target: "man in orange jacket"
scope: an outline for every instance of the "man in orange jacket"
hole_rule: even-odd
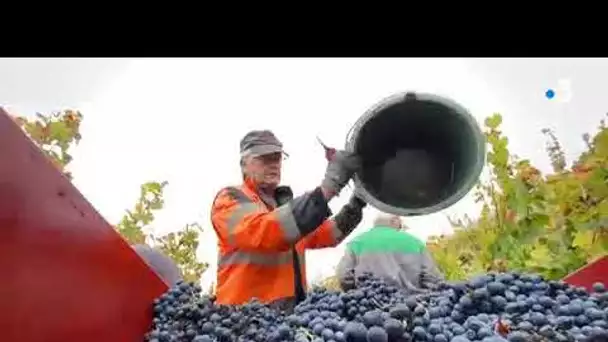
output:
[[[239,305],[255,298],[264,303],[270,303],[279,309],[288,310],[305,297],[307,283],[305,272],[305,250],[337,246],[360,222],[365,203],[354,196],[333,218],[327,203],[341,191],[361,165],[359,157],[343,151],[337,151],[328,163],[323,181],[313,190],[295,198],[289,187],[279,185],[284,151],[281,143],[270,130],[250,131],[241,141],[240,146],[243,182],[240,186],[226,187],[219,191],[212,205],[211,214],[212,225],[218,237],[218,261],[216,299],[219,304]]]

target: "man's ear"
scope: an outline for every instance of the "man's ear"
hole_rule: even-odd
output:
[[[275,190],[275,194],[274,196],[278,206],[280,206],[292,200],[293,198],[293,193],[292,189],[288,186],[278,186]]]

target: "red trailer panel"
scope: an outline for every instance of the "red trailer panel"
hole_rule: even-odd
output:
[[[603,256],[590,263],[570,274],[563,279],[567,283],[576,286],[585,287],[588,291],[592,291],[592,285],[597,282],[601,282],[608,286],[608,256]]]
[[[113,228],[100,215],[73,185],[51,163],[0,107],[0,269],[2,273],[0,284],[0,311],[1,341],[6,342],[140,342],[151,323],[151,302],[168,288],[147,266]]]

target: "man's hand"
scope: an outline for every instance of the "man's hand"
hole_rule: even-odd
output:
[[[354,154],[342,150],[338,150],[333,155],[327,166],[324,179],[323,179],[321,187],[326,199],[329,199],[338,194],[361,167],[361,161],[359,157]]]
[[[337,227],[345,236],[351,233],[357,226],[361,222],[362,218],[362,209],[367,205],[364,201],[360,199],[353,193],[350,198],[348,203],[342,207],[342,209],[337,213],[333,219]]]

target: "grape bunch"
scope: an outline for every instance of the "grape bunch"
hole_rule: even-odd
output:
[[[511,273],[484,274],[465,282],[442,283],[434,290],[415,294],[407,293],[368,274],[357,277],[357,287],[351,291],[339,292],[318,288],[311,290],[306,299],[298,304],[291,313],[277,311],[255,300],[240,306],[216,305],[213,297],[202,296],[197,285],[181,282],[155,301],[153,326],[146,336],[147,342],[233,342],[474,342],[549,342],[608,342],[608,292],[603,284],[597,283],[590,294],[583,288],[573,287],[560,281],[547,281],[538,275]]]
[[[201,295],[200,286],[189,283],[181,282],[154,301],[154,309],[153,328],[146,336],[146,340],[150,342],[166,342],[189,341],[198,342],[227,341],[279,341],[285,338],[293,338],[293,332],[283,323],[284,317],[281,313],[257,301],[252,301],[242,306],[216,305],[213,297]]]

